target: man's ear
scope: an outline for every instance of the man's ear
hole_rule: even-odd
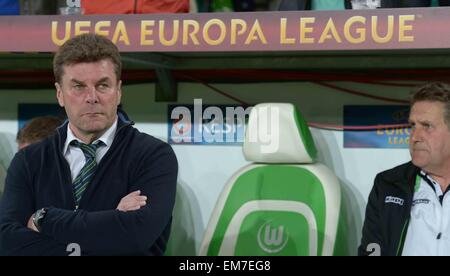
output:
[[[64,101],[62,93],[63,93],[62,90],[61,85],[57,82],[55,82],[56,91],[56,95],[58,102],[61,107],[64,107]]]

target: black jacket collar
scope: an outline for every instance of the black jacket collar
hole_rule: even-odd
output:
[[[384,182],[390,184],[397,186],[403,190],[408,193],[413,193],[414,189],[415,181],[416,177],[421,170],[410,161],[387,171],[383,174],[382,174]]]

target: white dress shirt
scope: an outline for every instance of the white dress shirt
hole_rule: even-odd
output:
[[[422,171],[422,178],[416,187],[414,194],[411,212],[411,216],[402,253],[403,256],[415,256],[419,255],[428,256],[435,256],[450,255],[450,193],[443,193],[439,184],[433,179]]]
[[[63,150],[63,154],[69,165],[71,173],[72,183],[76,177],[86,163],[85,156],[81,149],[78,147],[69,144],[74,140],[76,140],[82,143],[84,143],[74,135],[68,124],[67,129],[67,137],[64,146]],[[117,127],[117,118],[112,126],[100,137],[91,144],[95,144],[101,141],[104,143],[104,146],[99,147],[96,152],[96,161],[98,165],[101,160],[107,152],[111,146],[113,142],[116,133]]]

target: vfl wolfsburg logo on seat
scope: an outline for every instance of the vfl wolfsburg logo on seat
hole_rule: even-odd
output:
[[[284,232],[284,226],[278,226],[278,228],[273,228],[270,223],[263,224],[260,228],[258,232],[257,239],[259,247],[264,251],[268,253],[277,253],[281,251],[286,245],[289,239],[289,234]]]
[[[317,223],[312,211],[308,206],[301,202],[278,200],[258,200],[245,203],[236,213],[232,218],[229,224],[220,247],[219,255],[317,255]]]

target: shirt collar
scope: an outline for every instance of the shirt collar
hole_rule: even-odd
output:
[[[432,187],[436,194],[438,194],[438,195],[442,193],[439,183],[432,178],[429,174],[422,170],[421,169],[420,174],[421,178]]]
[[[107,146],[105,147],[109,147],[111,146],[114,139],[117,128],[117,124],[118,122],[117,117],[116,119],[112,126],[100,137],[94,141],[93,140],[93,144],[98,143],[96,142],[101,141]],[[76,140],[83,143],[80,139],[76,137],[72,131],[69,126],[69,124],[67,124],[67,137],[64,146],[63,150],[63,154],[64,156],[67,152],[69,148],[70,143],[74,140]]]

